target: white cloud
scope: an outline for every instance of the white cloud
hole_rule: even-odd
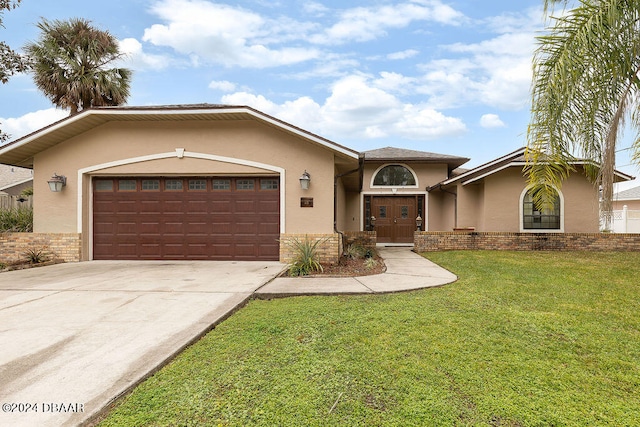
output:
[[[466,132],[467,128],[459,118],[446,116],[442,113],[423,105],[417,105],[403,102],[388,91],[376,86],[379,81],[362,74],[354,74],[338,80],[332,85],[330,94],[321,105],[309,97],[303,97],[280,104],[270,101],[263,96],[240,92],[223,96],[221,102],[226,104],[241,105],[250,105],[266,113],[308,130],[336,140],[355,139],[365,140],[394,137],[421,140],[428,140],[459,135]]]
[[[223,81],[211,81],[208,86],[210,89],[217,90],[224,92],[232,92],[236,90],[236,84],[233,83],[225,80]]]
[[[505,123],[501,120],[499,116],[495,114],[485,114],[481,117],[480,121],[480,125],[484,128],[495,128],[506,127]]]
[[[20,138],[55,122],[69,116],[69,111],[53,108],[31,112],[19,117],[13,118],[0,118],[0,128],[5,133],[9,134],[12,140]]]
[[[137,40],[133,38],[127,38],[119,41],[119,48],[122,53],[126,55],[126,59],[123,60],[125,66],[130,67],[136,70],[145,70],[149,69],[154,70],[161,70],[171,65],[172,61],[168,56],[148,54],[144,52],[142,44]]]
[[[329,8],[322,4],[318,2],[312,1],[305,1],[302,6],[304,12],[314,15],[318,16],[322,16],[328,12]]]
[[[458,25],[466,19],[464,15],[447,5],[442,4],[439,0],[415,0],[399,4],[367,7],[360,7],[344,10],[341,14],[338,22],[326,29],[323,33],[314,35],[311,39],[314,43],[325,44],[338,44],[350,41],[362,42],[372,40],[384,35],[388,29],[403,28],[415,21],[431,21],[451,25]]]
[[[387,55],[387,59],[394,60],[399,60],[411,58],[419,54],[418,50],[411,49],[407,49],[407,50],[392,53]]]
[[[420,67],[426,72],[422,78],[423,84],[417,87],[416,91],[429,96],[429,104],[436,108],[452,108],[477,104],[482,104],[501,109],[518,110],[528,106],[532,72],[531,64],[535,40],[533,31],[504,32],[491,39],[471,44],[457,43],[441,47],[451,53],[452,58],[435,60]]]
[[[293,40],[299,40],[311,30],[312,24],[302,23],[286,18],[275,20],[267,19],[256,13],[242,8],[200,0],[160,0],[151,7],[152,12],[167,24],[155,24],[145,30],[143,40],[157,46],[169,47],[181,54],[191,57],[193,63],[207,62],[218,63],[227,66],[240,66],[250,68],[262,68],[299,63],[320,57],[320,51],[314,48],[296,47],[280,47],[281,43]]]

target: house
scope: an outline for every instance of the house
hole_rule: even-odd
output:
[[[622,210],[624,206],[627,206],[627,209],[632,210],[640,210],[640,186],[631,188],[617,192],[614,195],[612,203],[614,211]]]
[[[640,233],[640,186],[620,191],[615,193],[612,201],[613,213],[611,224],[611,231],[615,233]]]
[[[11,196],[18,196],[26,189],[32,187],[33,183],[33,173],[31,169],[1,164],[0,165],[0,193],[5,193]]]
[[[24,137],[0,149],[0,163],[34,169],[34,234],[64,241],[64,248],[75,247],[68,258],[81,260],[124,259],[289,260],[291,242],[303,238],[323,239],[322,256],[329,260],[338,258],[344,235],[375,235],[380,244],[412,244],[415,230],[448,231],[461,228],[482,231],[530,232],[598,232],[598,193],[582,174],[573,174],[559,192],[556,208],[539,213],[531,202],[522,173],[524,148],[474,169],[460,170],[468,158],[388,147],[361,153],[246,106],[201,105],[142,107],[103,107],[85,110]]]

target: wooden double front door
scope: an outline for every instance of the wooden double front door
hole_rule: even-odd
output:
[[[414,232],[416,229],[416,218],[418,215],[418,201],[416,196],[375,196],[371,198],[371,216],[375,217],[375,224],[373,228],[377,233],[377,242],[382,243],[414,243]]]

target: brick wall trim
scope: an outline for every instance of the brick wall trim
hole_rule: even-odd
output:
[[[456,231],[454,232],[414,232],[414,248],[416,252],[440,251],[449,250],[511,250],[520,251],[543,250],[562,250],[571,251],[575,250],[592,251],[640,251],[640,234],[596,233],[521,233],[499,232],[470,232]]]
[[[42,249],[49,253],[54,259],[58,259],[68,262],[77,262],[81,260],[81,234],[75,233],[0,233],[0,263],[9,263],[24,260],[26,251],[32,249]]]

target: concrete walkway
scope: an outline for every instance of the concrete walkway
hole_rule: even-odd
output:
[[[451,283],[457,280],[457,276],[423,257],[413,252],[410,247],[378,247],[378,252],[384,260],[386,267],[386,272],[378,275],[342,278],[318,277],[302,277],[298,278],[278,277],[260,288],[255,293],[256,297],[263,298],[280,297],[298,295],[360,294],[384,293],[405,291],[440,286]]]

